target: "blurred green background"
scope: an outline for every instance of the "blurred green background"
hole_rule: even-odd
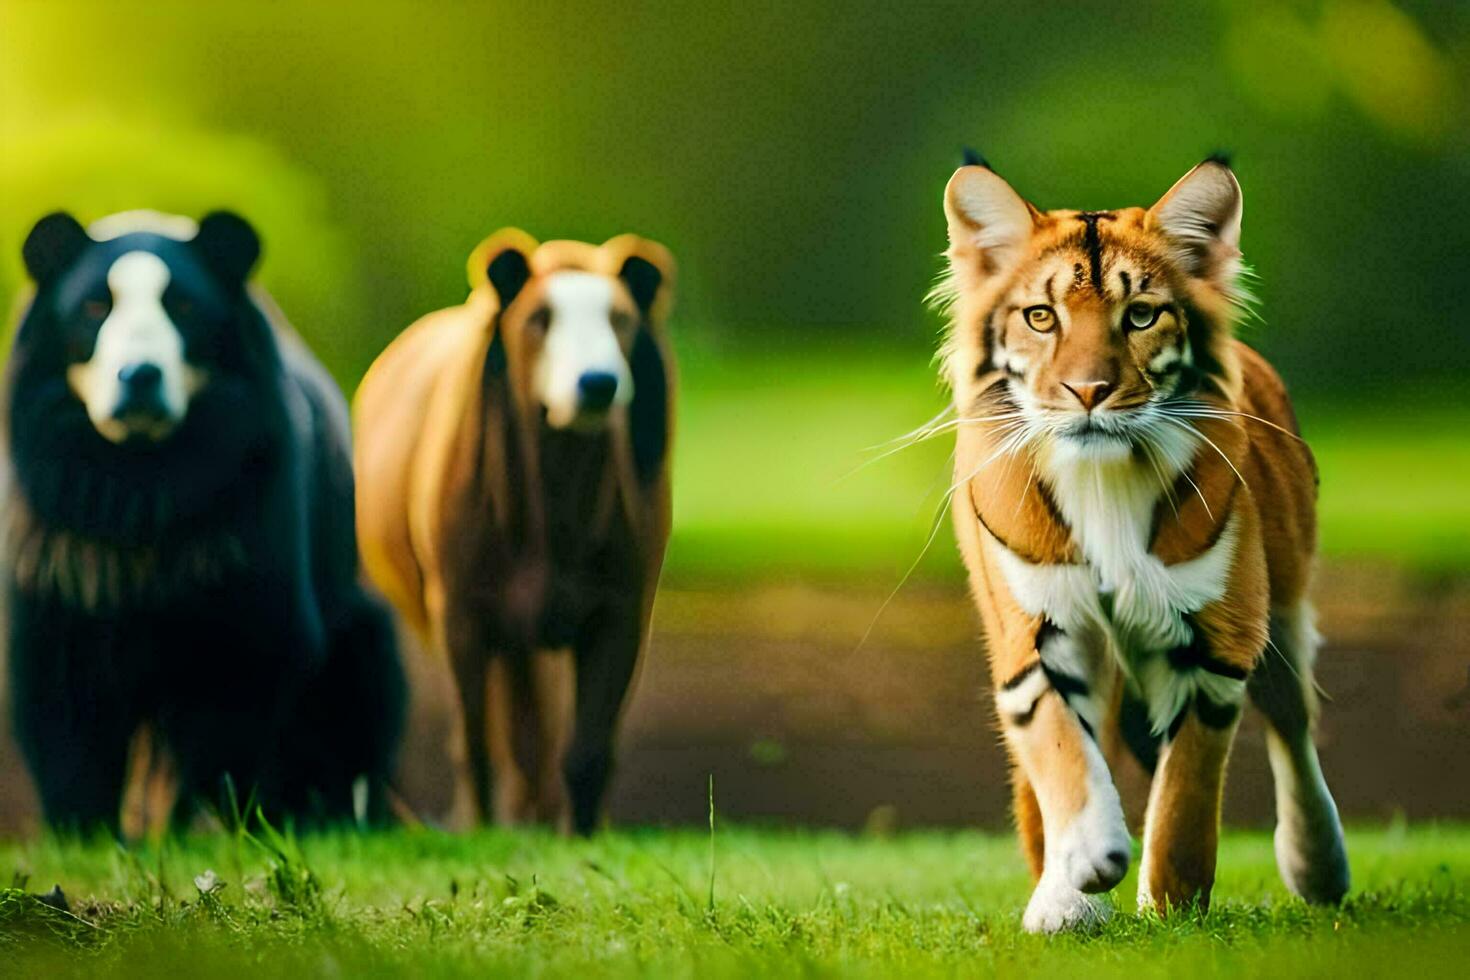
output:
[[[0,300],[23,287],[18,245],[37,216],[64,207],[87,219],[136,206],[188,213],[229,205],[252,218],[267,242],[263,279],[349,392],[381,346],[415,317],[463,298],[463,258],[484,233],[514,223],[541,237],[601,238],[632,230],[667,243],[682,263],[673,330],[682,361],[683,395],[670,578],[809,577],[895,583],[923,548],[947,483],[946,446],[921,446],[851,475],[870,447],[920,424],[943,404],[929,360],[939,322],[921,306],[945,241],[939,194],[965,143],[977,145],[1020,190],[1043,207],[1148,204],[1208,151],[1233,149],[1246,198],[1244,250],[1260,274],[1264,319],[1247,334],[1287,376],[1323,465],[1324,548],[1332,555],[1385,557],[1440,570],[1470,567],[1470,472],[1467,329],[1457,301],[1470,241],[1470,5],[1437,2],[965,3],[83,3],[7,0],[0,7]],[[957,575],[951,532],[943,526],[920,575]]]

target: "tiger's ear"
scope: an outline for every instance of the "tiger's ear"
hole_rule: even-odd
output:
[[[27,271],[38,285],[42,285],[71,265],[92,241],[83,227],[70,213],[55,212],[40,219],[28,235],[22,247],[22,256]]]
[[[661,322],[666,318],[673,301],[673,292],[676,264],[669,250],[659,243],[630,234],[611,239],[602,246],[604,252],[609,256],[613,273],[623,282],[645,319]]]
[[[952,271],[959,279],[962,287],[973,287],[1007,268],[1019,257],[1033,230],[1035,210],[988,166],[975,164],[959,167],[946,186],[944,203],[948,226],[949,248],[947,253]]]
[[[530,259],[540,244],[530,235],[516,228],[503,228],[486,238],[472,251],[467,264],[468,283],[473,290],[488,282],[498,296],[501,310],[506,309],[514,300],[531,276]]]
[[[1234,174],[1222,158],[1211,158],[1198,165],[1178,181],[1147,213],[1146,227],[1161,231],[1168,240],[1175,257],[1192,276],[1213,280],[1222,287],[1232,287],[1239,269],[1239,243],[1242,214],[1242,193]]]

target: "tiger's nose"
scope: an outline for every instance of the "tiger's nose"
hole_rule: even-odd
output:
[[[1103,402],[1116,387],[1114,383],[1106,381],[1093,381],[1067,382],[1063,381],[1062,386],[1072,393],[1086,410],[1090,411]]]

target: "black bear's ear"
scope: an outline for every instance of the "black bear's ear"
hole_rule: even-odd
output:
[[[242,286],[261,255],[261,243],[255,230],[245,219],[230,211],[213,211],[200,220],[198,231],[192,243],[204,261],[223,283],[230,286]]]
[[[71,265],[92,241],[80,223],[67,212],[55,212],[40,219],[28,235],[22,248],[22,256],[27,271],[38,285],[46,282]]]
[[[497,294],[501,310],[507,309],[531,277],[530,257],[540,245],[529,235],[517,228],[503,228],[483,240],[471,253],[467,269],[469,285],[473,289],[488,282]]]

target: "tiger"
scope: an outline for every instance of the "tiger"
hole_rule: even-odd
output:
[[[1281,379],[1264,357],[1235,337],[1237,325],[1253,307],[1239,246],[1243,192],[1226,158],[1216,156],[1195,166],[1152,206],[1098,211],[1037,209],[978,157],[957,170],[946,186],[947,264],[931,298],[948,317],[939,359],[954,411],[953,524],[985,634],[996,711],[1010,760],[1014,821],[1035,886],[1022,917],[1026,931],[1047,933],[1095,927],[1112,913],[1103,897],[1129,870],[1133,843],[1109,766],[1125,745],[1153,772],[1143,829],[1137,901],[1140,911],[1207,910],[1214,880],[1225,767],[1246,695],[1264,715],[1276,806],[1275,855],[1286,888],[1311,903],[1338,903],[1350,882],[1342,826],[1312,739],[1319,708],[1312,673],[1319,639],[1308,594],[1316,546],[1317,471]]]

